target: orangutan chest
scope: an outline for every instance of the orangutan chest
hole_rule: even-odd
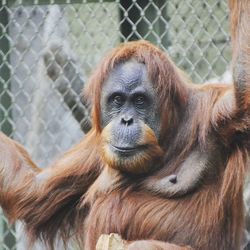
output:
[[[172,243],[198,245],[208,244],[201,241],[197,242],[198,237],[203,231],[207,235],[206,239],[214,237],[213,233],[219,231],[214,229],[220,225],[216,224],[210,224],[206,218],[207,213],[204,213],[203,204],[199,203],[198,195],[196,195],[196,203],[192,198],[178,199],[164,199],[147,195],[140,193],[130,193],[125,195],[121,193],[115,192],[105,197],[100,197],[94,204],[89,215],[90,221],[89,230],[97,239],[102,234],[117,233],[121,235],[123,239],[130,240],[147,239],[156,239],[164,241],[168,241]]]

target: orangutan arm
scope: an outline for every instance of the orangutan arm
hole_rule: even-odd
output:
[[[65,208],[75,200],[76,204],[72,204],[72,209],[76,207],[77,203],[87,190],[90,185],[95,181],[100,171],[100,165],[93,145],[95,141],[93,133],[91,131],[83,141],[75,146],[50,166],[43,170],[39,169],[32,161],[28,153],[20,144],[0,133],[0,203],[5,213],[12,222],[20,218],[28,223],[40,222],[40,218],[48,216],[52,217],[59,210]],[[89,141],[93,142],[90,145]]]

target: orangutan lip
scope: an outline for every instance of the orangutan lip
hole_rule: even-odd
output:
[[[122,152],[126,153],[127,151],[127,153],[132,152],[136,150],[137,150],[137,148],[127,147],[120,147],[112,145],[111,145],[114,149],[120,152]]]
[[[132,152],[140,150],[145,148],[145,147],[144,145],[135,147],[120,147],[112,145],[110,145],[114,148],[113,149],[121,153],[132,153]]]

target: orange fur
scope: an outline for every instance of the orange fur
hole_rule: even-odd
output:
[[[33,163],[23,148],[4,136],[0,134],[0,203],[8,217],[13,221],[19,219],[25,222],[31,241],[42,237],[52,250],[55,239],[60,235],[65,242],[74,234],[83,249],[93,250],[100,234],[119,233],[129,244],[156,249],[167,249],[173,244],[179,249],[189,249],[186,245],[199,250],[240,249],[243,240],[244,218],[242,193],[245,173],[247,168],[250,145],[250,124],[249,49],[249,35],[246,31],[250,14],[250,2],[246,0],[232,1],[231,4],[232,26],[234,50],[234,87],[222,85],[207,85],[198,87],[190,83],[163,52],[148,42],[143,41],[127,43],[111,51],[92,75],[87,93],[92,104],[93,128],[82,141],[44,171],[40,171]],[[162,163],[158,170],[147,175],[134,175],[114,172],[110,174],[105,171],[116,171],[106,166],[107,163],[114,167],[120,159],[115,159],[108,153],[102,151],[109,136],[108,128],[102,131],[100,124],[100,99],[103,83],[115,66],[132,58],[146,65],[149,77],[157,93],[162,116],[160,140],[158,145],[152,132],[146,128],[142,139],[148,142],[155,151],[148,151],[146,156],[135,158],[136,164],[129,162],[121,163],[126,168],[147,169],[158,163],[155,159],[147,161],[160,153],[159,144],[163,152]],[[218,154],[218,161],[206,172],[201,184],[196,190],[176,199],[168,199],[143,189],[143,183],[151,178],[160,179],[178,170],[195,148],[209,154],[211,145]],[[113,177],[115,184],[113,189],[108,189]],[[95,195],[99,188],[109,191]]]

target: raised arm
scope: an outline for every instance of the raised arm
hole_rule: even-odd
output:
[[[28,231],[32,227],[32,235],[41,235],[49,241],[53,239],[57,233],[59,228],[62,237],[66,239],[75,228],[76,219],[80,225],[79,220],[84,220],[84,208],[79,209],[78,204],[83,197],[88,188],[94,181],[97,177],[101,168],[99,163],[98,154],[96,153],[98,142],[92,130],[84,139],[84,140],[74,147],[48,168],[42,171],[31,161],[30,157],[23,147],[14,141],[0,133],[0,203],[5,213],[12,222],[18,219],[22,220],[26,223]],[[49,224],[51,230],[42,231]]]
[[[233,77],[234,91],[225,91],[215,106],[214,119],[220,126],[221,129],[220,134],[225,136],[223,137],[229,139],[236,141],[240,136],[240,141],[242,141],[242,137],[245,137],[247,142],[246,135],[249,135],[250,131],[250,32],[249,28],[250,20],[250,1],[246,0],[229,0],[231,24],[232,45],[233,59]]]
[[[238,109],[238,115],[248,119],[247,123],[249,122],[250,110],[250,47],[250,32],[249,28],[250,20],[250,2],[247,0],[230,0],[231,18],[231,22],[233,54],[233,75],[235,92],[237,109]],[[248,130],[249,128],[249,123],[248,124]]]

